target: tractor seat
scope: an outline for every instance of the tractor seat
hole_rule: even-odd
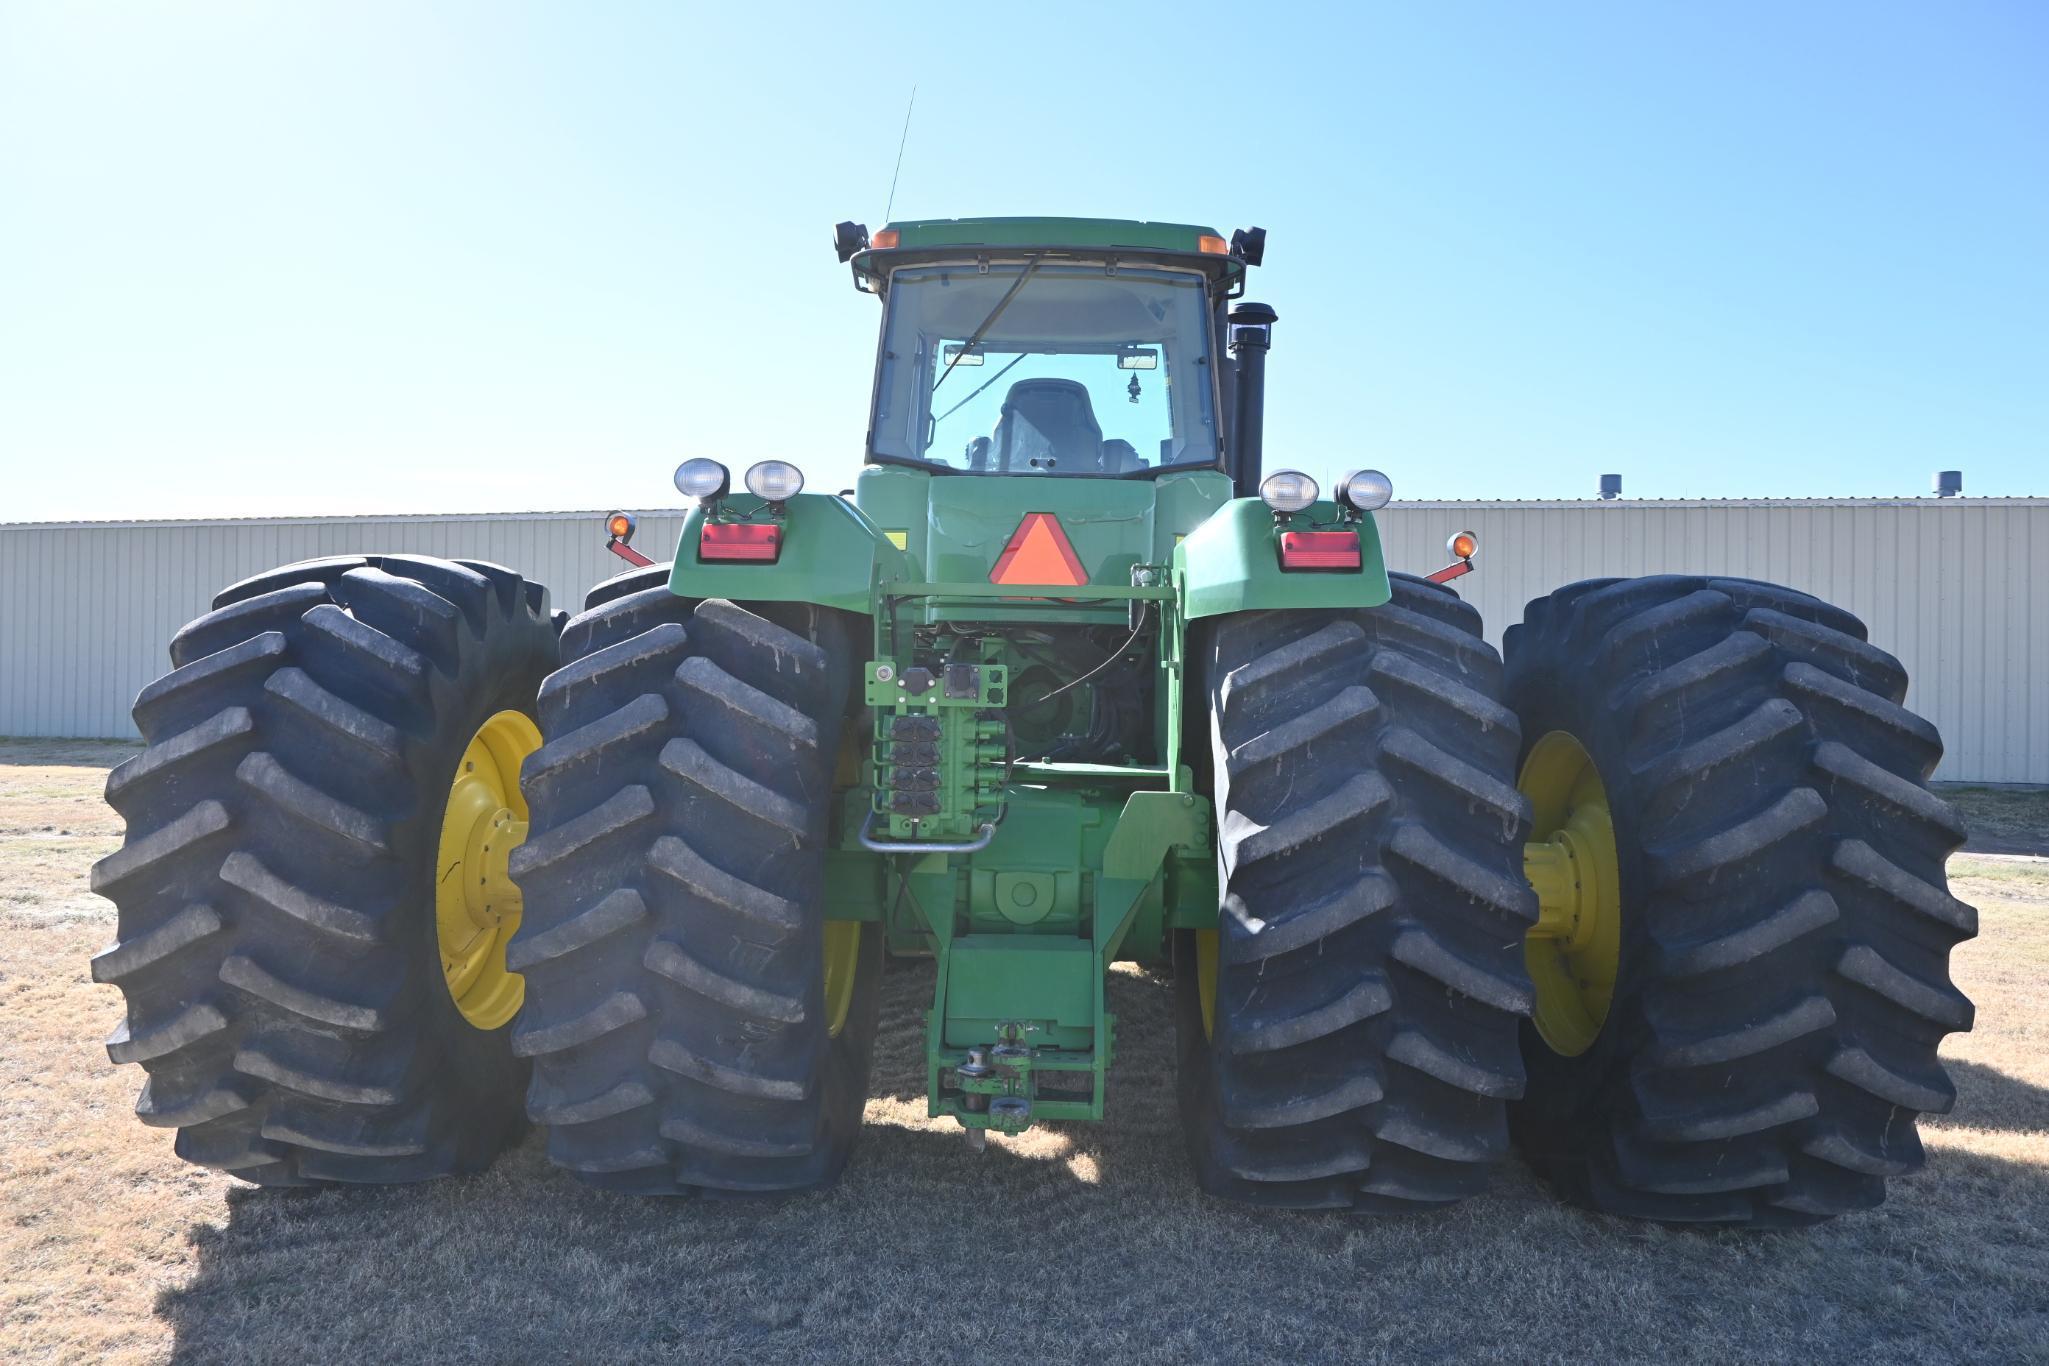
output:
[[[1051,472],[1097,473],[1101,467],[1102,434],[1094,414],[1087,386],[1075,380],[1037,378],[1017,381],[1006,394],[993,435],[992,465],[1003,473],[1022,473],[1043,470]]]

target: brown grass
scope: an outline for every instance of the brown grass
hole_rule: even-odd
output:
[[[551,1169],[534,1137],[485,1176],[415,1188],[262,1193],[187,1166],[128,1113],[140,1073],[109,1066],[98,1042],[120,1014],[117,994],[88,984],[84,962],[111,932],[111,913],[84,891],[84,869],[117,835],[96,797],[103,770],[122,750],[0,747],[0,1359],[19,1360],[366,1361],[1049,1359],[1886,1361],[2045,1359],[2049,1346],[2049,863],[1961,857],[1953,868],[1959,894],[1981,906],[1984,935],[1957,954],[1957,978],[1979,1004],[1979,1028],[1946,1048],[1962,1094],[1955,1115],[1925,1125],[1930,1163],[1883,1207],[1804,1234],[1763,1237],[1672,1232],[1562,1208],[1518,1166],[1501,1171],[1490,1194],[1448,1214],[1377,1222],[1253,1213],[1214,1204],[1193,1191],[1174,1118],[1168,989],[1158,978],[1121,971],[1112,984],[1122,1043],[1108,1124],[1037,1131],[974,1158],[954,1130],[923,1117],[917,1015],[930,988],[925,970],[893,972],[868,1130],[842,1185],[833,1193],[774,1205],[639,1201],[592,1193]]]

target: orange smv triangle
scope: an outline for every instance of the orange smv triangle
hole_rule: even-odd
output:
[[[1083,586],[1088,582],[1086,573],[1061,525],[1053,513],[1034,512],[1026,514],[1004,548],[990,574],[990,582],[998,584]]]

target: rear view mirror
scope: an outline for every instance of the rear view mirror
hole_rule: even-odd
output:
[[[1119,352],[1117,358],[1118,368],[1122,370],[1155,370],[1158,365],[1158,351],[1150,349],[1133,349]]]
[[[963,345],[956,344],[944,346],[944,359],[948,365],[971,366],[982,366],[985,362],[985,357],[979,349],[970,351]]]

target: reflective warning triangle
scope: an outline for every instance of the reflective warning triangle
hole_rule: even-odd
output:
[[[1088,582],[1087,574],[1054,513],[1035,512],[1026,514],[1006,544],[989,576],[991,583],[1000,584],[1082,586]]]

